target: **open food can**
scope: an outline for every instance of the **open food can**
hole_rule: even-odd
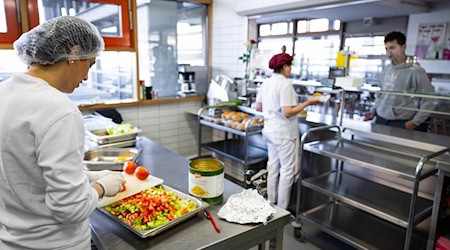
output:
[[[224,178],[224,164],[220,161],[215,159],[209,158],[204,158],[191,161],[189,165],[189,193],[196,197],[202,198],[202,200],[210,204],[217,204],[223,202]]]

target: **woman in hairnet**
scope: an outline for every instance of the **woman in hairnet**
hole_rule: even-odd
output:
[[[84,141],[84,130],[82,116],[76,105],[63,93],[72,93],[87,76],[89,69],[95,62],[96,57],[105,45],[95,26],[79,18],[66,16],[52,19],[23,34],[14,44],[14,48],[18,55],[29,67],[26,73],[13,76],[0,85],[0,245],[0,249],[91,249],[91,234],[88,218],[97,206],[99,198],[106,196],[113,196],[121,190],[125,180],[120,174],[96,173],[88,176],[83,171]]]
[[[269,68],[274,70],[272,76],[263,82],[256,100],[257,110],[263,112],[264,120],[263,137],[267,141],[268,149],[268,158],[267,167],[268,173],[267,188],[269,200],[282,208],[287,209],[289,204],[291,190],[295,177],[299,175],[298,157],[299,133],[297,116],[306,106],[319,102],[312,99],[298,105],[296,94],[290,81],[288,78],[291,72],[291,66],[293,57],[286,53],[281,53],[273,56],[269,62]]]

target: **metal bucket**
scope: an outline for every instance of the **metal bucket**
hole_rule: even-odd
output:
[[[202,200],[210,204],[217,204],[223,202],[224,178],[224,164],[220,161],[215,159],[209,158],[204,158],[191,161],[189,165],[189,193],[196,197],[202,198]]]

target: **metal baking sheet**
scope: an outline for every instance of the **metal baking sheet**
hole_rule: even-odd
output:
[[[86,152],[84,156],[84,161],[85,169],[93,171],[106,169],[109,170],[122,170],[123,164],[127,160],[136,161],[141,153],[141,149],[133,148],[101,148]]]
[[[134,127],[132,132],[123,134],[112,135],[108,135],[107,130],[105,129],[90,131],[86,131],[86,133],[90,139],[100,145],[109,144],[118,142],[135,140],[137,135],[143,131],[136,127]]]
[[[153,229],[147,230],[138,230],[127,224],[121,221],[119,218],[105,210],[104,208],[97,208],[102,212],[115,221],[119,223],[126,228],[136,234],[142,238],[152,237],[190,218],[197,214],[198,212],[202,211],[209,206],[208,203],[194,197],[181,192],[175,189],[169,187],[165,185],[161,185],[167,190],[173,190],[177,196],[183,199],[188,199],[194,202],[197,207],[192,211],[164,224],[159,227]]]

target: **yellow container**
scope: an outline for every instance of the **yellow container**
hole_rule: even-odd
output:
[[[191,161],[189,165],[189,193],[194,196],[201,198],[206,202],[210,204],[217,204],[223,202],[224,176],[224,165],[221,161],[211,158],[203,158]]]

